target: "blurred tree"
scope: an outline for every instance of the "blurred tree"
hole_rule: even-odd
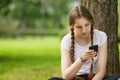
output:
[[[113,75],[120,74],[119,56],[118,47],[118,16],[117,9],[118,3],[117,5],[117,0],[82,0],[82,4],[88,8],[94,17],[96,25],[95,23],[95,27],[99,28],[101,30],[105,31],[107,33],[108,39],[108,58],[107,73],[109,75]]]
[[[11,0],[0,0],[0,14],[5,16],[8,15],[8,14],[10,10],[9,9],[9,4],[13,1]]]
[[[13,1],[11,0],[0,0],[0,14],[5,16],[8,15],[8,14],[10,10],[9,9],[9,4]]]
[[[62,24],[63,22],[61,21],[64,21],[68,13],[68,7],[67,3],[71,0],[61,0],[57,1],[53,0],[49,0],[50,4],[52,7],[54,11],[52,19],[53,19],[53,24],[54,22],[53,26],[56,27],[58,26],[58,28],[64,28],[64,25]],[[58,23],[59,25],[60,26],[57,25]]]
[[[40,12],[41,2],[38,0],[13,0],[11,4],[9,5],[10,7],[10,11],[11,9],[10,16],[11,14],[13,18],[18,19],[21,21],[20,26],[19,24],[20,27],[29,28],[34,28],[35,27],[35,23],[34,25],[36,19],[37,19],[41,16]]]
[[[50,32],[53,32],[54,30],[55,29],[64,29],[66,27],[68,20],[67,22],[67,17],[69,9],[70,2],[72,5],[73,0],[61,0],[57,1],[53,0],[1,0],[0,3],[0,14],[6,16],[8,15],[10,17],[14,19],[12,20],[18,20],[19,22],[19,29],[22,29],[26,31],[27,30],[30,28],[34,29],[38,29],[43,32],[47,31],[47,29],[49,29],[53,30],[53,31]],[[77,1],[79,0],[74,0]]]

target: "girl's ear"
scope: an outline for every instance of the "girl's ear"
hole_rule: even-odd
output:
[[[69,28],[74,29],[74,24],[69,26],[71,27]]]

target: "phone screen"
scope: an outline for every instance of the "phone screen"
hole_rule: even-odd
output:
[[[98,45],[93,45],[89,47],[90,50],[94,50],[94,51],[98,52]]]

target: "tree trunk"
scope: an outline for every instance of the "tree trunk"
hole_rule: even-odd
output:
[[[118,4],[116,3],[119,1],[115,0],[81,0],[81,4],[87,7],[93,16],[95,21],[95,26],[96,28],[105,32],[106,32],[106,33],[108,37],[108,54],[107,69],[107,75],[113,75],[120,74],[119,56],[118,47],[118,17],[117,8]]]

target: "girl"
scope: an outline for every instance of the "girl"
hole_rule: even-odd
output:
[[[93,18],[90,13],[85,7],[81,6],[77,6],[70,12],[69,17],[69,24],[71,32],[64,36],[61,43],[61,59],[62,75],[64,79],[69,80],[77,78],[75,77],[76,75],[81,77],[85,79],[86,80],[102,80],[105,74],[106,69],[107,55],[107,37],[105,33],[101,31],[94,29],[94,22]],[[98,52],[94,51],[95,50],[91,50],[87,49],[92,45],[98,45]],[[97,55],[97,56],[94,55],[98,54]]]
[[[95,29],[94,28],[94,20],[92,16],[89,11],[85,7],[80,5],[81,6],[77,6],[70,11],[69,16],[69,24],[70,30],[71,32],[65,35],[63,38],[61,42],[61,64],[62,78],[55,78],[55,77],[48,80],[51,80],[87,80],[103,80],[103,77],[104,79],[105,80],[110,80],[112,79],[105,79],[104,77],[105,75],[106,70],[107,56],[107,37],[105,32]],[[98,45],[98,51],[96,51],[93,49],[89,49],[90,45],[91,47],[93,45]],[[117,80],[118,79],[114,79],[112,80]]]

